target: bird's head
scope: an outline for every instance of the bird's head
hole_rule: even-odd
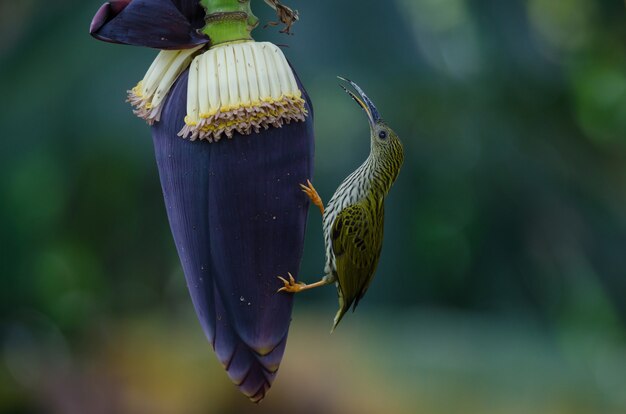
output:
[[[358,96],[343,85],[340,85],[345,92],[349,94],[366,113],[369,121],[371,134],[371,147],[372,155],[384,162],[390,162],[399,169],[403,161],[404,156],[402,144],[396,133],[384,122],[378,110],[372,101],[356,83],[345,78],[339,77],[339,79],[350,84],[357,92]]]

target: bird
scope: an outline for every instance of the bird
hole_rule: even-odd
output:
[[[381,254],[384,228],[384,200],[400,172],[404,159],[403,146],[398,136],[385,122],[374,104],[357,84],[350,80],[340,77],[340,81],[350,84],[359,96],[341,84],[342,89],[367,113],[370,129],[370,154],[364,162],[340,184],[326,207],[310,180],[305,184],[300,184],[302,190],[319,209],[322,215],[326,260],[323,277],[318,282],[307,284],[296,281],[292,274],[288,272],[288,278],[278,276],[283,285],[277,292],[296,293],[335,283],[338,294],[339,308],[335,316],[331,332],[333,332],[351,306],[354,310],[366,293],[374,277]]]

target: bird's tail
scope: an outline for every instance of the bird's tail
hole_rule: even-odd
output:
[[[331,333],[333,333],[335,329],[338,325],[347,311],[348,311],[350,307],[350,303],[346,303],[344,299],[343,292],[342,294],[341,289],[338,289],[339,310],[337,312],[335,316],[333,326],[331,330]]]

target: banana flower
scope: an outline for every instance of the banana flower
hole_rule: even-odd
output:
[[[128,99],[136,114],[150,125],[168,219],[194,307],[205,334],[231,379],[247,397],[256,402],[262,400],[275,378],[285,349],[293,304],[293,295],[277,294],[276,276],[298,269],[301,261],[309,200],[298,187],[312,176],[314,141],[312,105],[305,90],[279,47],[267,42],[255,42],[249,34],[258,24],[247,0],[118,0],[105,3],[96,13],[90,28],[92,37],[108,42],[159,49],[159,53],[141,81],[128,92]]]

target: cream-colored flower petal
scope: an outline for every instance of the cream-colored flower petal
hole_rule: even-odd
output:
[[[220,100],[222,108],[230,108],[228,77],[228,69],[226,59],[226,52],[224,47],[217,47],[212,50],[210,50],[206,53],[215,53],[217,58],[217,63],[218,81]]]
[[[285,74],[287,75],[288,85],[288,89],[292,95],[300,97],[301,95],[295,76],[286,58],[283,53],[279,50],[277,51],[281,53],[276,53],[275,56],[277,64],[285,68]]]
[[[235,59],[235,65],[237,73],[238,87],[239,93],[239,97],[242,102],[250,102],[250,98],[249,85],[246,68],[247,68],[245,57],[244,47],[234,47]]]
[[[172,87],[176,80],[189,64],[192,54],[185,50],[184,51],[180,51],[165,74],[163,76],[153,98],[152,106],[156,106],[160,105],[167,95],[171,87]]]
[[[207,68],[207,76],[208,94],[210,110],[212,114],[216,113],[220,107],[219,82],[219,78],[217,68],[217,62],[215,53],[205,53],[204,55],[206,60]]]
[[[225,136],[231,138],[237,133],[245,135],[273,127],[279,128],[288,123],[304,121],[307,115],[304,101],[301,97],[294,74],[281,50],[271,43],[242,42],[215,46],[196,58],[190,68],[188,91],[187,116],[179,136],[193,140],[202,139],[211,142],[217,141]]]
[[[187,109],[187,117],[184,121],[188,124],[194,125],[199,122],[199,104],[198,100],[199,94],[198,86],[199,68],[199,61],[202,57],[200,56],[193,61],[189,70],[188,86]]]
[[[144,78],[143,81],[144,88],[143,93],[146,96],[152,96],[155,92],[163,76],[170,67],[178,55],[180,51],[161,51],[155,60],[153,64]]]
[[[208,95],[208,91],[207,62],[206,55],[202,55],[197,58],[199,63],[198,66],[198,88],[199,110],[199,117],[202,119],[207,118],[210,110],[210,104]]]
[[[267,66],[267,72],[272,75],[268,76],[270,87],[270,91],[271,97],[275,100],[280,99],[281,95],[281,89],[280,82],[277,69],[273,57],[273,47],[265,47],[263,51],[264,51],[265,62]]]
[[[270,87],[268,70],[267,66],[265,62],[264,51],[264,44],[260,44],[256,45],[250,45],[253,51],[255,68],[259,87],[259,98],[271,96],[271,91]]]
[[[239,93],[237,67],[235,57],[234,47],[230,46],[225,46],[225,51],[226,59],[228,70],[227,69],[228,79],[227,78],[230,101],[229,101],[232,108],[239,106],[238,104],[242,101]]]
[[[245,61],[246,76],[248,81],[250,96],[249,96],[251,103],[259,102],[260,91],[259,90],[259,82],[257,74],[253,48],[250,44],[246,43],[242,49],[244,51]]]
[[[160,120],[162,109],[162,104],[173,84],[180,75],[189,65],[193,56],[202,48],[202,45],[192,49],[175,51],[161,51],[154,60],[143,79],[133,88],[128,93],[128,100],[135,109],[134,113],[139,117],[146,120],[150,125]]]

